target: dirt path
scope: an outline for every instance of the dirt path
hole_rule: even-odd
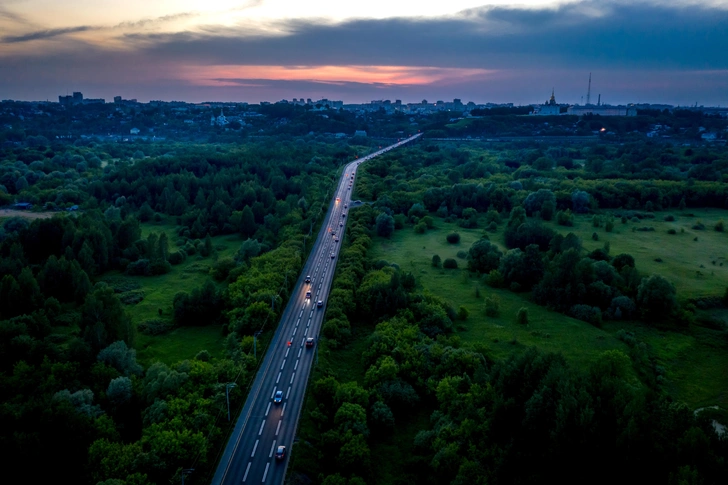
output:
[[[49,218],[58,213],[59,212],[35,212],[18,210],[8,209],[0,209],[0,218],[20,217],[33,220],[38,219]]]

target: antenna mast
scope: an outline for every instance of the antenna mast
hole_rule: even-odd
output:
[[[591,72],[589,75],[588,90],[586,100],[586,105],[590,105],[590,98],[591,80]]]

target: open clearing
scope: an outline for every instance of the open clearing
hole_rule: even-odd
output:
[[[16,217],[26,218],[31,220],[40,219],[50,218],[57,214],[62,214],[62,212],[56,212],[52,211],[46,212],[37,212],[20,210],[8,209],[0,209],[0,219]]]
[[[179,292],[190,292],[211,278],[209,274],[211,265],[218,259],[233,256],[239,247],[241,241],[238,236],[218,236],[212,238],[215,253],[205,259],[197,254],[189,256],[183,263],[172,267],[172,271],[164,275],[152,276],[129,276],[118,271],[105,273],[101,280],[109,282],[112,286],[126,283],[136,287],[136,291],[142,291],[144,299],[138,303],[125,306],[135,325],[150,320],[162,320],[171,324],[173,317],[173,297]],[[146,365],[156,360],[171,364],[180,360],[193,358],[200,350],[208,350],[213,357],[222,357],[224,337],[219,324],[206,326],[207,322],[200,322],[200,327],[182,327],[165,334],[154,336],[138,333],[136,345],[139,360]],[[169,238],[171,252],[177,250],[175,225],[146,223],[142,227],[142,238],[146,238],[152,232],[159,234],[165,232]]]
[[[728,355],[719,339],[720,332],[695,325],[681,331],[648,327],[638,322],[606,322],[601,329],[532,303],[529,293],[514,293],[507,290],[493,289],[465,270],[468,261],[457,257],[458,251],[465,251],[484,234],[483,229],[464,229],[436,218],[436,228],[417,235],[410,226],[396,231],[390,239],[376,237],[369,254],[374,260],[383,259],[413,273],[423,288],[445,298],[456,308],[463,305],[471,312],[467,320],[456,322],[458,333],[465,343],[483,343],[494,358],[502,358],[531,346],[547,351],[560,352],[577,365],[589,363],[603,350],[616,349],[629,353],[628,347],[614,336],[621,328],[633,332],[637,339],[645,343],[658,364],[666,369],[666,390],[692,407],[715,405],[728,408]],[[638,269],[644,274],[659,273],[672,281],[677,288],[679,298],[709,295],[721,295],[728,284],[728,262],[722,266],[711,262],[728,240],[728,235],[712,230],[712,225],[722,218],[728,219],[727,211],[693,211],[695,217],[683,217],[676,211],[677,221],[670,223],[653,219],[624,225],[617,219],[613,233],[593,228],[590,216],[576,216],[575,227],[550,226],[562,233],[573,232],[581,238],[587,251],[602,247],[605,241],[610,241],[612,255],[624,252],[634,255]],[[500,300],[500,316],[496,318],[486,317],[483,310],[483,297],[495,294]],[[431,257],[437,253],[442,259],[455,258],[461,269],[432,268]],[[528,309],[530,324],[524,327],[515,322],[515,314],[521,306]],[[496,233],[487,234],[505,252],[502,223]],[[445,236],[454,231],[461,235],[460,244],[447,244]],[[710,230],[696,231],[690,228],[699,218]],[[655,232],[632,232],[631,227],[654,226]],[[695,273],[702,263],[705,267],[702,277],[696,278]],[[677,227],[676,235],[666,234],[669,227]],[[592,241],[591,236],[597,230],[600,241]],[[481,299],[475,296],[476,285],[480,289]],[[658,257],[663,259],[662,263],[652,261]],[[694,233],[698,233],[698,241],[693,241]]]

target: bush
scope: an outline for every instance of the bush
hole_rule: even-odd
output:
[[[610,220],[605,223],[605,231],[609,233],[611,233],[613,230],[614,226],[614,222],[611,220]]]
[[[578,304],[571,307],[569,314],[575,318],[589,323],[595,326],[600,327],[602,323],[602,317],[601,310],[597,307],[582,304]]]
[[[527,308],[523,307],[521,307],[518,311],[516,317],[516,321],[517,323],[522,325],[526,325],[529,323],[528,312]]]
[[[457,316],[459,320],[465,320],[469,317],[469,312],[467,308],[463,306],[460,306],[458,310]]]
[[[137,326],[137,328],[141,333],[154,336],[163,334],[168,332],[172,330],[174,326],[163,320],[159,319],[152,319],[141,322]]]
[[[596,232],[593,232],[592,237],[591,235],[592,240],[597,241],[599,240],[599,236],[598,235]]]
[[[187,255],[183,249],[180,249],[180,250],[169,254],[168,260],[171,265],[177,265],[182,263],[186,259]]]
[[[417,234],[423,234],[425,233],[427,229],[427,225],[423,222],[418,222],[414,227],[414,232]]]
[[[441,257],[438,255],[436,254],[432,256],[432,266],[436,268],[439,268],[441,264]]]
[[[670,229],[666,232],[669,234],[673,235],[677,234],[677,231],[674,229]]]
[[[705,230],[706,226],[700,221],[696,221],[698,222],[692,226],[692,229],[695,230]]]
[[[456,244],[460,242],[460,234],[456,232],[452,232],[454,233],[449,233],[446,237],[448,243],[452,244]]]
[[[486,230],[490,232],[497,232],[498,227],[496,223],[494,222],[492,222],[487,225]]]
[[[636,228],[636,231],[645,232],[653,232],[655,231],[654,227],[648,226],[644,226],[646,227],[642,227]]]
[[[462,250],[461,250],[457,252],[457,257],[461,259],[466,259],[468,255],[468,254],[466,251]]]
[[[485,298],[484,310],[487,317],[498,317],[500,314],[500,302],[499,298],[495,295],[490,296]]]
[[[664,221],[668,222],[672,222],[676,220],[674,216],[672,215],[667,215],[664,217]]]
[[[493,269],[495,270],[490,271],[487,278],[487,284],[494,288],[501,288],[504,286],[505,282],[503,275],[497,269]]]
[[[567,209],[566,211],[558,211],[556,215],[556,220],[558,225],[567,226],[574,226],[574,219],[573,215],[570,210]]]
[[[450,269],[456,269],[458,268],[458,264],[456,260],[451,258],[448,258],[444,260],[443,264],[443,268]]]
[[[720,220],[715,224],[714,229],[715,231],[720,232],[724,232],[724,222],[721,220]]]
[[[123,304],[130,305],[134,305],[140,303],[144,298],[144,291],[140,290],[134,290],[132,291],[125,292],[119,295],[119,299]]]

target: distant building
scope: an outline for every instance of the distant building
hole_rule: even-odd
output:
[[[354,136],[368,137],[367,136],[367,132],[363,130],[357,130],[354,132]]]
[[[581,106],[577,105],[568,107],[566,114],[580,116],[588,115],[611,116],[637,116],[637,109],[633,107],[623,106],[597,105],[591,105]]]
[[[230,123],[229,122],[225,116],[221,107],[220,115],[217,117],[214,116],[214,113],[211,117],[211,126],[225,126]]]
[[[19,210],[29,210],[33,207],[32,203],[25,202],[21,202],[19,203],[15,203],[13,206],[14,209]]]
[[[137,128],[131,128],[130,130],[130,134],[133,135],[138,135],[140,132],[141,131]]]
[[[552,93],[550,98],[545,104],[536,106],[533,113],[534,115],[549,116],[560,115],[560,106],[556,102],[553,88]]]

